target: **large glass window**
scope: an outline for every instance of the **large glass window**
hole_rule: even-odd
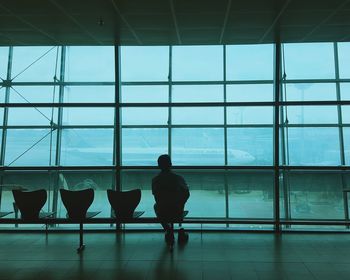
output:
[[[76,46],[0,47],[0,102],[6,104],[0,110],[0,164],[5,169],[0,178],[5,187],[1,190],[0,211],[12,211],[11,185],[17,184],[29,190],[34,189],[39,185],[48,190],[49,198],[44,210],[57,211],[59,218],[66,215],[58,193],[59,188],[71,189],[94,188],[95,200],[91,210],[102,211],[101,216],[107,217],[112,213],[107,200],[106,189],[127,189],[142,188],[142,198],[138,209],[144,211],[146,217],[154,217],[154,200],[151,190],[152,179],[157,173],[157,157],[162,154],[170,154],[175,172],[181,174],[189,185],[191,196],[186,206],[190,217],[262,219],[274,219],[274,203],[281,204],[281,217],[288,219],[343,219],[348,216],[346,192],[349,176],[344,170],[350,167],[350,98],[349,43],[324,42],[320,43],[282,43],[280,61],[276,61],[278,48],[271,44],[172,46],[122,46],[117,52],[113,46]],[[274,167],[274,154],[279,143],[280,165]],[[275,80],[274,67],[279,62],[281,66],[280,80]],[[275,183],[279,183],[281,197],[275,197],[274,190]],[[280,90],[280,103],[275,101],[276,88]],[[280,114],[278,124],[273,117],[276,111]],[[281,178],[276,182],[274,172],[279,172]],[[278,127],[280,134],[273,135]],[[116,64],[119,70],[116,78]],[[114,54],[119,53],[120,61]],[[5,82],[8,76],[13,79]]]

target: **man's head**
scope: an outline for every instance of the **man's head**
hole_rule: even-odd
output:
[[[160,156],[159,156],[158,160],[158,164],[159,168],[163,171],[169,170],[170,169],[172,165],[171,160],[169,155],[165,154],[164,154]]]

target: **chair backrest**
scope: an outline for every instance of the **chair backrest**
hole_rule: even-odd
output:
[[[15,202],[17,206],[20,211],[22,219],[31,220],[40,218],[39,217],[39,215],[40,211],[45,204],[47,200],[47,194],[46,190],[42,189],[34,191],[32,191],[12,190],[13,195]]]
[[[60,189],[61,198],[64,205],[67,211],[69,219],[73,219],[78,220],[85,219],[88,208],[90,207],[94,199],[94,190],[92,189],[88,189],[76,191],[72,191],[63,189]]]
[[[125,191],[121,191],[107,190],[107,193],[108,199],[112,208],[115,212],[116,217],[119,218],[130,218],[134,215],[133,214],[141,199],[141,190],[139,189],[133,189],[135,190]]]

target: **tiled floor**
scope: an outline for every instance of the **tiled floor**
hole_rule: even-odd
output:
[[[112,233],[85,233],[86,250],[79,256],[75,250],[79,235],[71,233],[52,233],[46,238],[44,234],[12,233],[0,233],[0,279],[138,279],[185,279],[193,280],[200,279],[329,279],[333,280],[350,279],[350,235],[342,234],[285,234],[278,236],[272,233],[202,233],[191,233],[189,243],[184,247],[176,246],[172,255],[168,250],[163,241],[162,233],[128,233],[117,236]]]

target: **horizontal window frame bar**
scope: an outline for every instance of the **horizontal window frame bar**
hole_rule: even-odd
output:
[[[114,108],[119,107],[124,108],[131,107],[150,108],[159,107],[163,108],[176,107],[254,107],[295,106],[325,106],[350,105],[350,100],[345,100],[343,101],[293,101],[275,102],[271,101],[265,102],[213,102],[199,103],[195,102],[159,103],[118,103],[114,102],[104,103],[99,102],[97,103],[0,103],[0,108],[31,108],[35,107],[48,108],[68,108],[73,107],[80,108],[78,107],[91,108],[100,108],[109,107]]]

